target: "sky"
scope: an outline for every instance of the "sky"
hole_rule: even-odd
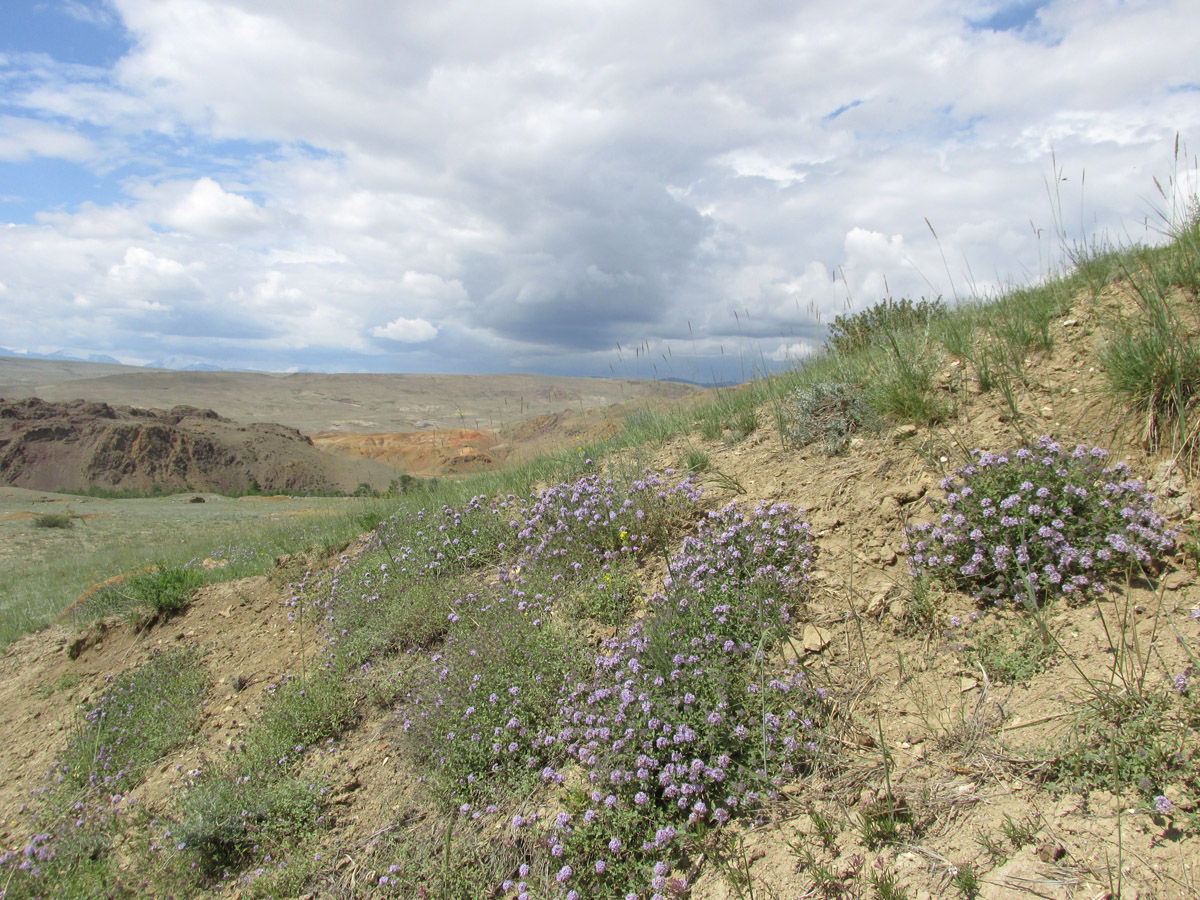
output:
[[[795,362],[820,344],[825,324],[887,297],[981,297],[1047,276],[1077,243],[1155,241],[1196,184],[1190,144],[1200,130],[1200,17],[1193,0],[1085,0],[1008,2],[707,0],[438,0],[4,0],[0,7],[0,346],[14,352],[101,354],[132,364],[202,365],[273,371],[536,373],[731,380]]]

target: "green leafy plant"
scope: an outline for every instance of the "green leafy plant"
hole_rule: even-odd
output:
[[[885,346],[889,334],[925,328],[933,320],[945,314],[946,306],[940,297],[933,300],[923,298],[915,302],[909,298],[903,298],[897,301],[890,297],[869,308],[853,314],[837,316],[828,329],[826,341],[836,352],[847,355],[875,346]]]
[[[1041,623],[1029,618],[1006,627],[989,621],[979,623],[968,644],[967,655],[970,660],[983,668],[991,678],[1003,683],[1020,684],[1047,670],[1053,663],[1058,645],[1047,637]]]
[[[74,525],[73,516],[66,514],[43,514],[36,516],[33,520],[34,526],[39,528],[56,529],[65,529],[70,528]]]

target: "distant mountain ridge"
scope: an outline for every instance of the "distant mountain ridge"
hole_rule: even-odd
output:
[[[29,359],[100,363],[126,366],[127,364],[107,354],[89,353],[83,354],[65,349],[44,353],[11,350],[0,346],[0,357],[9,357],[17,359]],[[174,358],[167,357],[135,367],[150,369],[162,369],[178,371],[223,371],[222,367],[209,363],[184,363]]]
[[[0,356],[5,356],[22,359],[60,360],[124,365],[121,361],[105,354],[90,353],[86,355],[82,355],[63,349],[48,353],[27,352],[15,351],[0,346]]]

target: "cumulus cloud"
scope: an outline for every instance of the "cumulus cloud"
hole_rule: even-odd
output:
[[[179,190],[181,185],[155,189],[154,194],[162,195],[177,194],[164,202],[159,218],[163,225],[195,236],[225,239],[246,235],[263,227],[269,221],[266,213],[247,197],[224,190],[218,182],[208,177],[202,177],[194,182],[185,192]]]
[[[131,247],[125,253],[122,262],[111,266],[108,271],[109,280],[118,288],[139,291],[174,291],[186,287],[196,287],[195,279],[188,273],[187,268],[176,260],[160,257],[141,247]]]
[[[346,1],[116,0],[100,8],[70,0],[64,14],[123,35],[114,65],[72,66],[45,53],[0,59],[9,91],[0,122],[0,160],[31,168],[40,160],[65,161],[75,178],[0,234],[0,261],[9,289],[0,300],[0,331],[42,347],[57,337],[24,314],[34,301],[107,352],[155,359],[164,340],[174,354],[232,366],[603,372],[737,377],[739,356],[782,365],[820,342],[822,322],[887,296],[963,295],[1041,276],[1061,249],[1050,223],[1069,223],[1067,241],[1105,234],[1138,237],[1155,177],[1170,173],[1175,132],[1194,139],[1200,122],[1200,36],[1177,25],[1192,18],[1187,0],[943,3],[764,4],[746,8],[719,2],[549,6],[517,0],[500,8],[459,0],[431,5]],[[647,352],[616,355],[617,344]]]
[[[414,319],[399,317],[383,326],[373,328],[372,335],[404,343],[420,343],[430,341],[438,335],[438,329],[428,321],[418,318]]]
[[[75,131],[44,122],[16,116],[0,116],[0,161],[16,162],[36,157],[52,157],[75,161],[82,161],[94,157],[96,150],[92,142]]]

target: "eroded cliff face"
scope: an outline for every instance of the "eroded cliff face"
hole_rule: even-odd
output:
[[[296,492],[352,489],[361,481],[384,487],[396,473],[389,467],[365,460],[349,461],[318,450],[310,439],[295,429],[271,423],[239,424],[212,411],[181,405],[168,410],[140,409],[79,400],[53,403],[35,397],[16,401],[0,401],[0,483],[41,490],[85,490],[97,488],[138,492],[184,490],[235,492],[254,490]]]

